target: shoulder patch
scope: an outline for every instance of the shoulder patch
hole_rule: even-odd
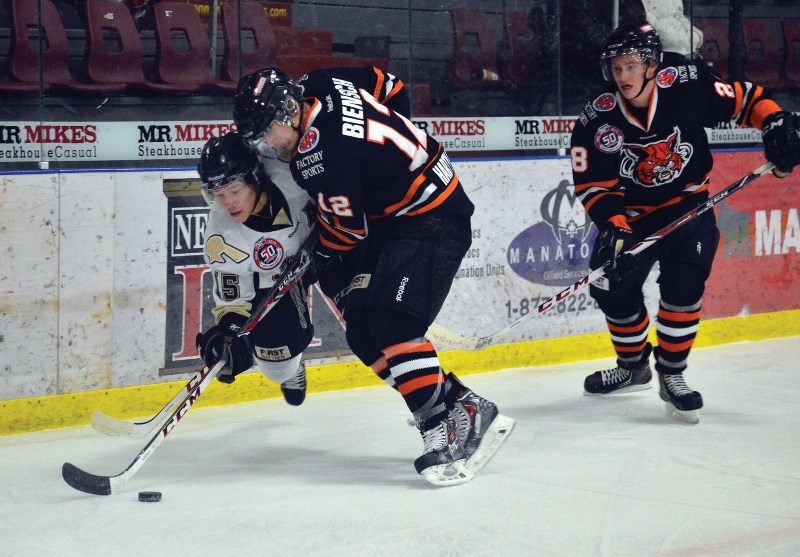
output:
[[[594,144],[597,149],[605,153],[614,153],[620,151],[624,143],[624,133],[618,128],[609,124],[603,124],[597,131],[594,137]]]
[[[312,126],[313,127],[308,128],[303,136],[299,141],[298,150],[299,153],[305,153],[314,149],[318,145],[320,135],[318,129]]]
[[[609,111],[616,107],[617,103],[615,95],[608,93],[604,93],[596,98],[592,104],[593,108],[600,112],[604,112]]]
[[[659,72],[656,76],[656,82],[659,87],[663,88],[667,88],[673,85],[676,80],[678,76],[678,70],[674,67],[667,67]]]

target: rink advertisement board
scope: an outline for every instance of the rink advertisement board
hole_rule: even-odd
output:
[[[7,399],[162,382],[162,375],[199,365],[193,339],[198,331],[211,325],[211,282],[202,260],[202,236],[208,212],[196,191],[196,173],[188,168],[174,171],[42,172],[3,175],[0,191],[0,249],[12,263],[0,269],[3,309],[0,313],[0,394]],[[473,243],[462,262],[437,324],[466,336],[484,336],[525,315],[526,320],[497,342],[548,339],[605,332],[604,319],[585,289],[540,315],[530,315],[536,306],[588,272],[587,259],[597,231],[575,197],[567,158],[556,158],[454,162],[454,166],[477,209],[472,224]],[[798,196],[800,172],[781,180],[766,175],[716,206],[722,239],[704,300],[704,317],[719,318],[800,308],[800,226]],[[307,354],[313,363],[324,357],[353,359],[346,350],[342,323],[325,298],[314,289],[311,302],[316,336]],[[717,152],[711,188],[716,192],[758,166],[763,160],[759,151]],[[657,304],[657,270],[646,283],[648,309]]]
[[[4,122],[0,127],[0,166],[10,163],[46,161],[50,162],[147,161],[154,164],[166,160],[197,160],[205,142],[234,129],[233,123],[224,121],[187,121],[175,122],[153,121],[149,122],[53,122],[45,124],[34,122]],[[517,151],[555,150],[568,148],[575,117],[554,117],[414,118],[416,125],[431,135],[450,152]],[[727,125],[706,131],[711,144],[752,144],[761,142],[760,131],[752,129],[737,129]]]

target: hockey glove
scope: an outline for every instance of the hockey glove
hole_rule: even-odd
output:
[[[252,347],[246,337],[236,336],[248,318],[236,313],[228,313],[221,318],[220,323],[212,327],[207,332],[196,335],[196,343],[198,352],[208,368],[213,367],[226,354],[228,362],[217,377],[222,383],[231,383],[235,380],[235,376],[253,367],[253,356]]]
[[[618,215],[611,218],[602,229],[597,241],[597,254],[601,261],[608,261],[604,269],[607,277],[613,281],[619,281],[633,272],[638,264],[638,256],[622,253],[636,243],[635,235],[624,216]]]
[[[313,259],[315,272],[318,277],[329,275],[339,270],[342,264],[342,256],[318,244],[313,251]]]
[[[779,178],[785,177],[789,173],[800,163],[800,116],[787,111],[779,111],[771,114],[764,119],[762,136],[763,136],[765,158],[774,164],[776,168],[773,172]]]

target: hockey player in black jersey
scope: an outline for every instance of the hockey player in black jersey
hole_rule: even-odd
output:
[[[776,165],[776,175],[783,176],[800,163],[800,117],[782,110],[756,83],[723,81],[699,65],[663,66],[660,38],[652,25],[646,23],[617,28],[606,41],[601,60],[604,77],[617,87],[587,103],[573,130],[570,153],[576,193],[599,231],[590,262],[592,269],[610,260],[605,276],[589,288],[604,313],[617,357],[616,367],[591,374],[585,379],[585,394],[599,395],[647,389],[652,376],[649,357],[653,351],[661,396],[669,412],[695,424],[703,401],[700,393],[689,388],[683,376],[700,321],[702,296],[720,238],[713,211],[703,213],[636,256],[622,254],[627,248],[681,216],[707,199],[712,159],[704,128],[728,121],[763,130],[766,158]],[[653,349],[647,341],[650,318],[643,301],[642,286],[654,263],[660,262],[659,288],[660,300],[656,320],[657,346]]]
[[[424,335],[442,307],[462,258],[471,244],[471,217],[474,207],[464,191],[442,146],[408,120],[408,105],[401,81],[378,69],[317,70],[295,82],[281,70],[269,68],[242,78],[234,101],[234,120],[246,143],[260,155],[289,161],[295,180],[316,200],[319,238],[315,261],[321,287],[336,303],[346,321],[346,340],[356,356],[402,395],[420,428],[424,444],[423,454],[415,462],[416,470],[435,486],[468,482],[495,452],[510,431],[514,421],[499,414],[496,405],[474,394],[451,373],[443,373],[434,345]]]

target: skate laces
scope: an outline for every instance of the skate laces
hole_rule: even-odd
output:
[[[447,446],[448,442],[448,437],[446,429],[446,421],[440,421],[437,425],[430,429],[421,432],[424,445],[423,454],[439,450]]]
[[[608,385],[616,383],[620,383],[626,380],[630,377],[632,372],[618,366],[607,370],[603,370],[600,372],[603,384]]]
[[[306,381],[305,366],[301,364],[296,373],[290,378],[281,384],[284,388],[288,389],[297,390],[302,390],[306,388]]]
[[[682,374],[674,374],[670,375],[663,375],[663,380],[668,390],[675,396],[681,396],[691,394],[693,391],[686,384]]]

